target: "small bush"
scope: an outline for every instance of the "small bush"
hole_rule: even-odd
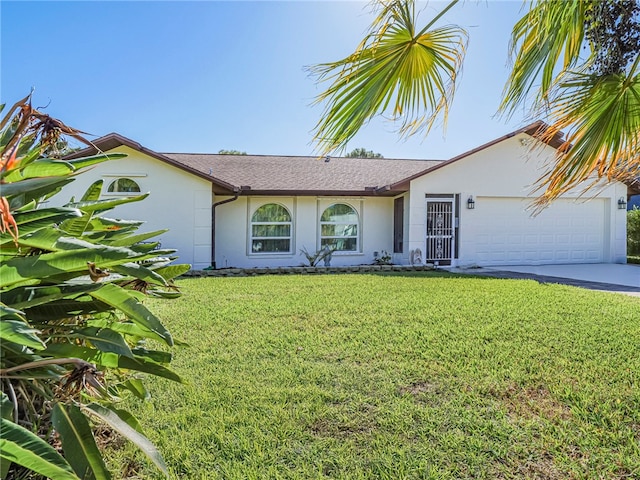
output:
[[[636,208],[627,212],[627,252],[628,256],[640,256],[640,209]]]

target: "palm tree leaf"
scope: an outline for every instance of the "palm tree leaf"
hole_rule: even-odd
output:
[[[322,64],[309,68],[320,81],[331,81],[330,86],[316,98],[315,103],[327,103],[322,119],[315,127],[315,138],[322,156],[344,146],[372,118],[379,115],[385,115],[397,122],[400,136],[409,136],[421,131],[427,132],[441,115],[446,123],[449,104],[454,92],[456,79],[464,56],[466,41],[466,32],[458,26],[447,26],[430,29],[432,22],[416,34],[414,2],[391,2],[385,5],[379,17],[374,21],[370,33],[355,53],[336,62]],[[455,0],[445,10],[454,5]]]
[[[555,120],[543,136],[549,138],[564,129],[567,133],[564,143],[557,151],[555,162],[539,181],[539,186],[547,188],[537,203],[542,206],[563,193],[585,182],[587,189],[603,177],[610,181],[615,179],[624,181],[640,175],[640,76],[638,59],[630,73],[614,74],[602,76],[576,74],[564,84],[565,93],[554,102],[555,106],[551,113]]]
[[[510,50],[511,57],[515,57],[511,73],[504,91],[500,110],[511,115],[517,107],[530,99],[529,92],[535,88],[537,92],[533,100],[532,110],[537,110],[546,103],[560,79],[580,62],[580,56],[583,52],[585,2],[578,0],[556,1],[541,0],[533,3],[529,10],[516,24],[513,29]]]

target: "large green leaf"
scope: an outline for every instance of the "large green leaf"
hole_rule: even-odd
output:
[[[139,379],[133,378],[121,384],[120,384],[119,388],[126,389],[132,393],[138,398],[142,400],[147,400],[150,398],[150,394],[145,387],[143,382]]]
[[[11,420],[13,417],[14,406],[9,397],[5,393],[0,391],[0,415],[3,419],[7,420]],[[0,478],[4,478],[2,475]]]
[[[148,193],[130,197],[123,197],[93,201],[84,201],[66,204],[65,206],[68,207],[77,208],[84,212],[100,212],[112,209],[117,206],[129,203],[136,202],[143,200],[149,195]]]
[[[67,297],[76,297],[84,293],[100,288],[103,284],[97,283],[73,285],[63,285],[36,287],[15,288],[8,292],[4,292],[2,296],[3,301],[15,308],[20,309],[24,309],[44,304]]]
[[[75,168],[70,163],[58,160],[48,159],[39,159],[39,160],[29,163],[26,167],[14,170],[3,178],[4,182],[8,183],[15,182],[30,178],[55,177],[60,177],[68,175],[74,172]]]
[[[132,337],[154,339],[162,342],[164,340],[160,336],[154,333],[140,327],[134,323],[124,322],[115,322],[111,320],[103,319],[89,319],[87,322],[88,325],[100,328],[108,328],[112,330]]]
[[[109,368],[119,368],[137,371],[169,379],[177,382],[182,383],[180,376],[166,367],[157,363],[153,359],[136,356],[132,358],[123,356],[110,352],[102,352],[93,348],[76,346],[66,343],[52,343],[47,346],[47,349],[41,352],[42,356],[50,356],[56,358],[78,358],[94,364]]]
[[[91,296],[121,311],[135,323],[143,329],[147,330],[156,334],[162,338],[164,342],[171,346],[173,342],[172,338],[168,330],[164,327],[159,319],[148,309],[142,304],[130,295],[125,289],[113,284],[107,284],[102,288],[94,292],[89,293]]]
[[[118,368],[119,355],[111,352],[103,352],[91,347],[83,347],[66,343],[50,343],[44,351],[40,352],[42,356],[46,357],[61,358],[78,358],[99,366],[110,368]]]
[[[67,234],[54,227],[53,229],[49,223],[49,228],[40,228],[31,233],[24,232],[20,230],[21,235],[19,241],[19,245],[47,251],[56,251],[60,249],[56,245],[59,240]]]
[[[59,480],[79,480],[66,460],[47,443],[36,435],[22,427],[10,421],[0,418],[0,456],[4,461],[13,462],[48,478]]]
[[[108,245],[117,246],[127,246],[139,243],[167,232],[168,230],[164,229],[150,232],[133,235],[129,233],[125,233],[124,235],[115,235],[111,238],[107,239]]]
[[[157,273],[139,264],[133,263],[128,263],[112,267],[113,271],[125,276],[127,276],[142,280],[148,283],[163,286],[167,286],[167,283],[163,277]]]
[[[165,463],[160,453],[154,445],[143,435],[135,429],[126,421],[120,416],[118,412],[95,403],[84,406],[84,410],[90,414],[95,416],[109,425],[122,435],[133,443],[145,453],[161,471],[168,475],[168,471]]]
[[[56,402],[52,411],[52,422],[59,435],[66,458],[78,476],[84,480],[108,480],[112,477],[107,470],[100,451],[97,446],[87,419],[78,406],[72,405],[64,405]]]
[[[168,281],[173,279],[189,271],[191,267],[190,265],[180,264],[182,265],[171,265],[157,269],[156,272]]]
[[[14,183],[2,184],[0,188],[0,195],[7,197],[11,197],[19,195],[23,195],[22,204],[32,200],[37,199],[54,190],[73,181],[71,178],[46,177],[44,178],[33,178]]]
[[[87,262],[95,263],[100,268],[106,268],[133,260],[142,260],[146,258],[153,258],[153,254],[140,254],[123,247],[111,247],[96,245],[81,241],[67,240],[60,239],[57,243],[58,247],[63,247],[67,250],[27,257],[18,257],[10,259],[0,265],[0,287],[4,288],[29,279],[42,279],[59,276],[70,273],[88,272]]]
[[[37,335],[38,331],[28,326],[25,322],[16,320],[7,320],[3,318],[0,322],[0,342],[11,342],[38,350],[44,349],[45,345]]]
[[[71,317],[93,315],[104,312],[112,311],[111,307],[88,296],[83,296],[76,299],[64,299],[47,302],[48,303],[29,308],[25,308],[25,313],[34,325],[40,322],[46,325],[47,323]]]
[[[125,356],[133,357],[134,355],[122,335],[115,331],[108,328],[87,327],[75,330],[69,334],[69,337],[77,338],[90,341],[97,349],[106,352],[110,352]]]
[[[80,237],[84,234],[90,221],[92,217],[92,213],[83,213],[80,217],[72,219],[67,220],[60,225],[60,228],[66,232],[71,236]]]
[[[89,212],[85,212],[78,218],[67,220],[61,225],[61,229],[74,236],[82,236],[85,232],[94,215]],[[103,184],[103,180],[98,180],[91,185],[84,194],[80,201],[81,204],[91,202],[98,201],[101,194]]]
[[[146,373],[161,377],[181,383],[183,382],[180,376],[171,370],[155,362],[155,361],[136,356],[135,358],[124,357],[120,357],[118,363],[118,367],[122,368]]]
[[[168,352],[153,350],[149,350],[141,347],[132,349],[133,354],[137,357],[146,358],[151,360],[157,363],[164,364],[168,365],[172,360],[172,354]]]
[[[84,194],[82,198],[81,197],[81,202],[98,201],[101,195],[103,184],[103,180],[98,180],[91,185]]]
[[[119,219],[115,219],[99,216],[101,217],[93,217],[90,223],[90,231],[102,231],[117,232],[124,231],[129,232],[144,224],[146,222],[140,221]]]
[[[80,215],[80,211],[76,209],[72,209],[59,207],[60,208],[46,208],[15,212],[13,215],[18,226],[21,240],[28,234],[43,229],[50,227],[54,224],[61,222],[67,219],[76,217]],[[4,244],[9,237],[7,233],[0,235],[0,242]]]

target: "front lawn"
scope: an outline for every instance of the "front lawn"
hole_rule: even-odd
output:
[[[640,299],[530,281],[458,277],[435,273],[407,275],[274,276],[184,280],[179,283],[185,295],[178,301],[153,303],[176,338],[190,344],[176,349],[173,367],[188,384],[151,379],[152,401],[135,407],[147,432],[165,456],[174,479],[313,479],[608,478],[640,478]],[[143,458],[127,447],[112,452],[111,462],[137,478],[160,478]]]

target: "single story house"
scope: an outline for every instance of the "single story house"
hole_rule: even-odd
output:
[[[96,179],[104,179],[104,198],[150,192],[147,200],[119,207],[110,214],[118,218],[145,219],[146,230],[171,229],[160,237],[163,248],[177,248],[181,263],[191,263],[194,269],[208,268],[297,266],[305,262],[300,250],[315,252],[326,247],[332,249],[331,265],[372,264],[375,255],[389,254],[394,264],[426,263],[460,266],[480,266],[626,262],[626,202],[635,189],[617,181],[607,184],[583,198],[580,189],[565,194],[536,216],[531,216],[532,189],[563,139],[557,138],[543,144],[538,135],[545,124],[537,122],[446,161],[373,158],[346,158],[176,153],[158,153],[114,132],[94,141],[95,148],[79,151],[72,156],[90,155],[96,151],[126,153],[129,157],[99,165],[81,175],[63,191],[66,198],[79,197]]]

